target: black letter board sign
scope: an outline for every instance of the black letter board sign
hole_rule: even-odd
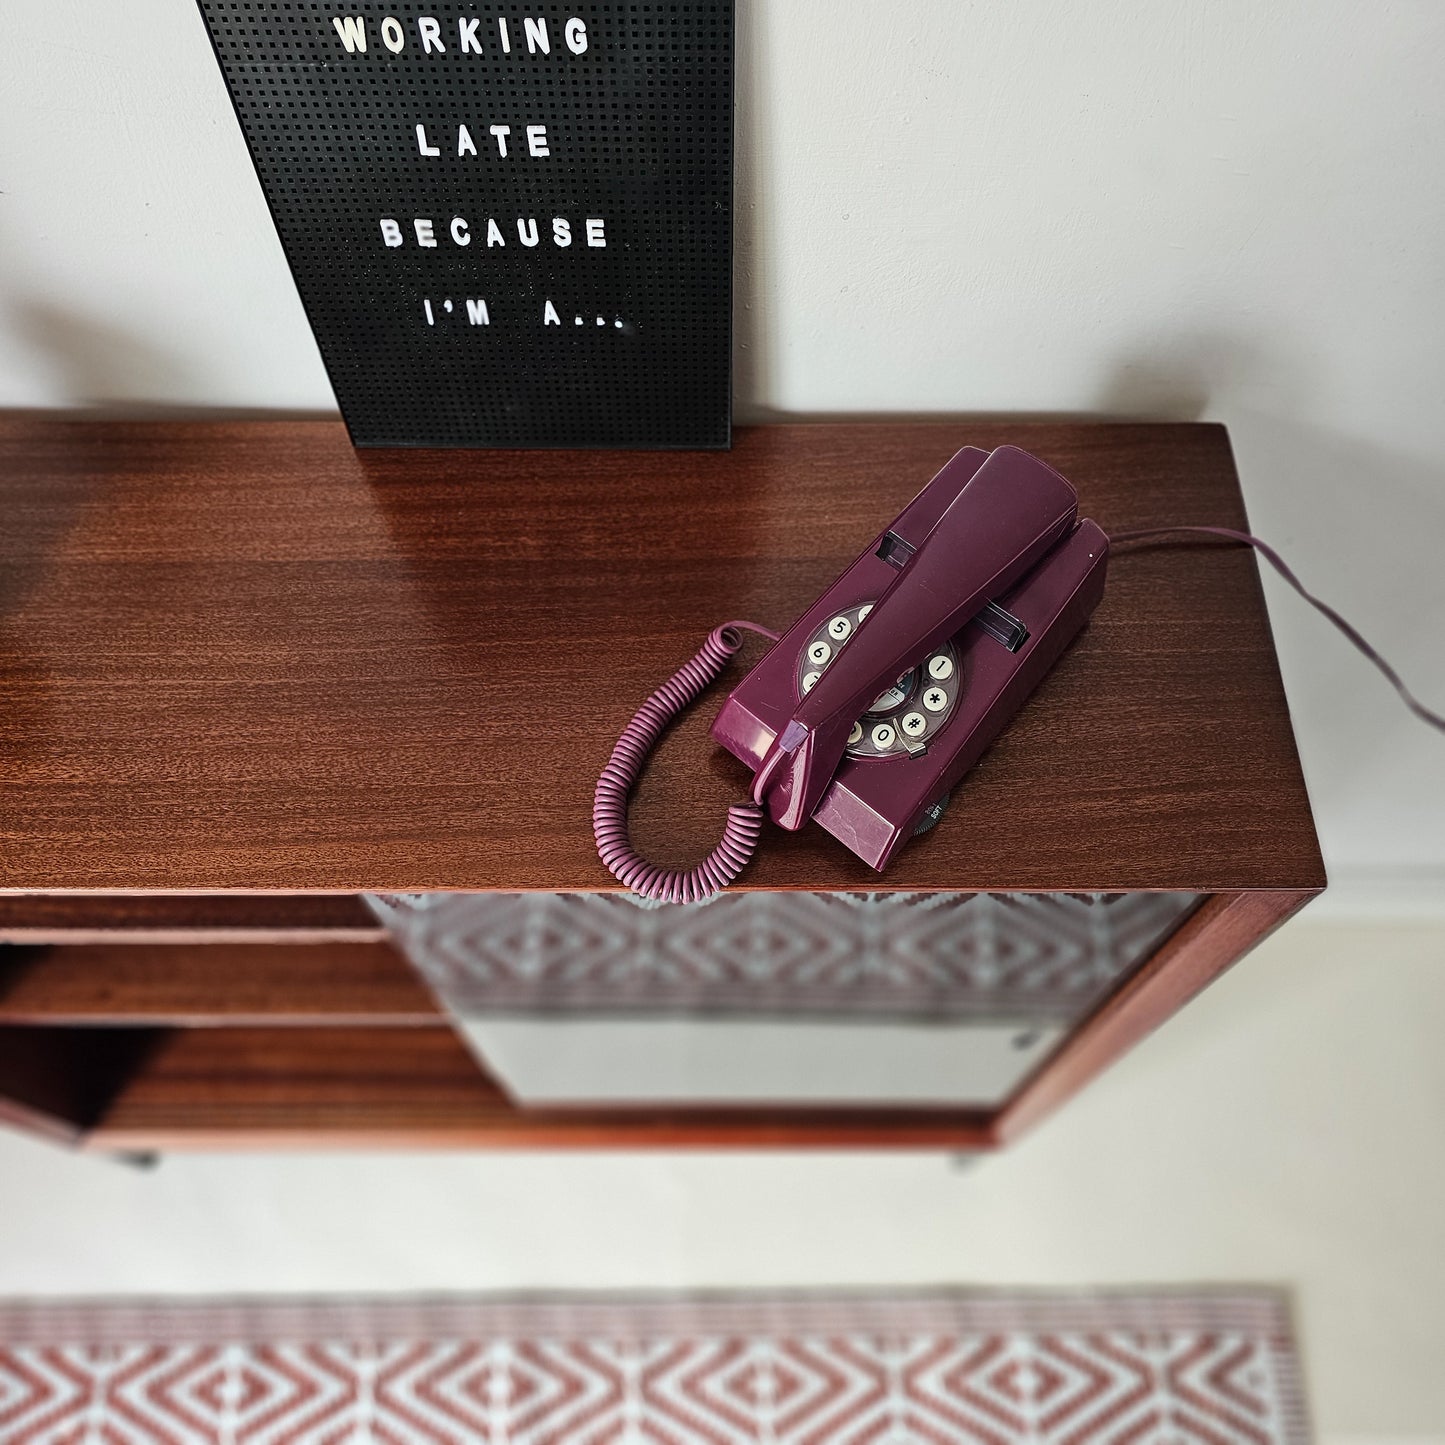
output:
[[[733,0],[477,3],[473,0],[269,0],[200,0],[200,6],[302,299],[355,445],[727,447],[730,422]]]

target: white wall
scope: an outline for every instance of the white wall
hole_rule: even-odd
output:
[[[1026,411],[1223,419],[1231,427],[1255,526],[1389,652],[1420,691],[1445,708],[1445,231],[1445,12],[1435,0],[1217,0],[1201,3],[923,0],[740,0],[737,387],[741,414]],[[0,2],[0,406],[141,403],[329,410],[334,403],[191,0]],[[1271,604],[1313,797],[1336,882],[1403,903],[1445,899],[1445,741],[1411,720],[1338,638],[1287,593],[1271,588]]]

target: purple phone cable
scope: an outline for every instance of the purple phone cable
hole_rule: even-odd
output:
[[[691,903],[710,899],[729,885],[753,857],[761,835],[764,813],[758,802],[731,806],[721,841],[702,864],[692,869],[664,869],[643,859],[631,846],[627,825],[628,797],[662,731],[716,678],[742,644],[740,628],[777,641],[780,634],[753,622],[733,621],[713,629],[702,649],[644,703],[624,730],[597,783],[592,814],[598,854],[613,876],[639,896],[662,903]],[[1136,529],[1111,535],[1110,544],[1147,541],[1189,533],[1211,536],[1255,548],[1299,595],[1328,619],[1388,679],[1409,710],[1430,726],[1445,732],[1445,717],[1416,700],[1392,666],[1336,610],[1309,592],[1275,550],[1259,538],[1236,529],[1200,525]],[[767,779],[755,778],[753,797],[758,799]]]
[[[654,902],[695,903],[716,895],[736,878],[755,853],[763,826],[763,810],[755,804],[730,806],[721,841],[703,863],[692,869],[664,869],[642,858],[631,846],[627,824],[628,797],[662,731],[715,679],[742,644],[741,630],[749,630],[777,642],[780,634],[753,622],[736,620],[715,628],[700,651],[647,699],[623,731],[596,785],[592,821],[599,855],[613,876],[634,892]]]
[[[1445,733],[1445,716],[1427,707],[1413,695],[1392,665],[1335,609],[1308,591],[1292,570],[1272,547],[1261,539],[1245,532],[1220,526],[1190,525],[1131,530],[1111,535],[1109,544],[1149,540],[1186,533],[1209,535],[1252,547],[1262,555],[1274,569],[1302,598],[1323,615],[1385,676],[1409,710],[1428,725]]]

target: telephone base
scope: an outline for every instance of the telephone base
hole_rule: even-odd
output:
[[[828,786],[812,816],[815,821],[873,868],[882,871],[901,846],[918,832],[932,806],[958,782],[1020,708],[1087,621],[1103,594],[1108,552],[1107,536],[1087,518],[1017,585],[994,601],[1026,626],[1028,635],[1017,651],[972,623],[952,638],[964,684],[957,709],[944,733],[922,755],[846,760]],[[765,661],[731,694],[712,727],[715,740],[756,771],[774,739],[781,717]]]

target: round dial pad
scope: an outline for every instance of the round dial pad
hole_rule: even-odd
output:
[[[896,678],[854,725],[848,739],[847,756],[864,759],[903,757],[923,751],[952,715],[959,693],[959,662],[952,642],[946,642]],[[846,650],[847,645],[874,606],[871,600],[843,610],[825,619],[808,640],[800,656],[796,681],[800,697],[809,691]]]

